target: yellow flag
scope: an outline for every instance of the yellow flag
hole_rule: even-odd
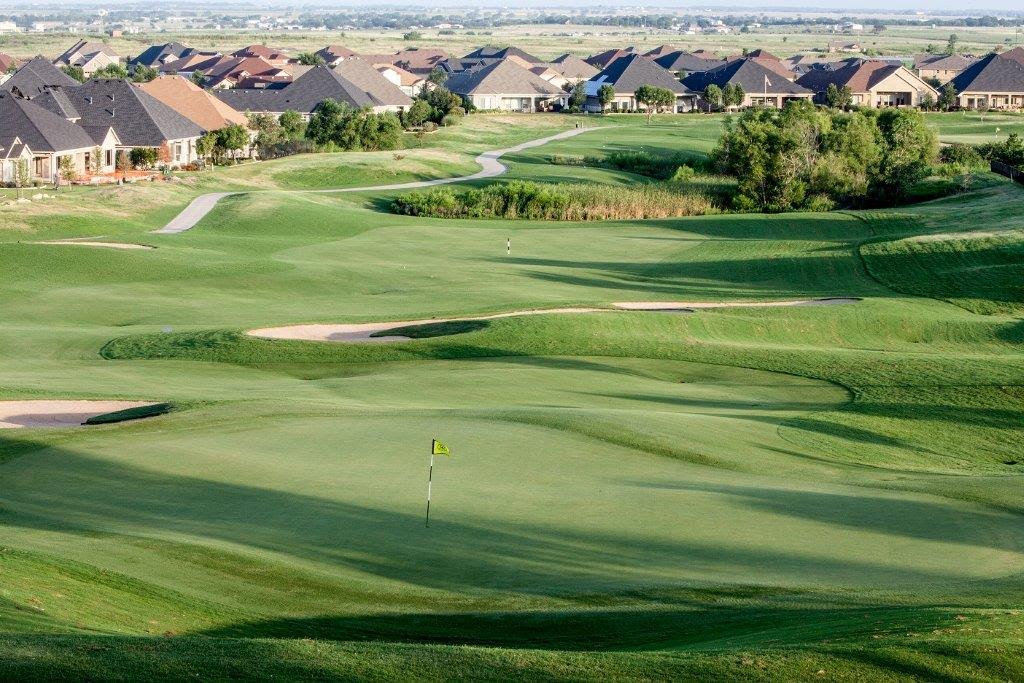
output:
[[[432,442],[432,455],[437,455],[450,456],[450,452],[448,447],[435,439]]]

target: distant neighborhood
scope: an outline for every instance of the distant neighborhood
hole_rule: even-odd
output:
[[[227,54],[172,42],[151,46],[136,55],[120,55],[104,43],[80,39],[57,56],[17,60],[0,52],[0,182],[7,185],[120,182],[153,175],[157,169],[194,168],[208,160],[265,155],[287,143],[300,151],[299,137],[346,148],[339,122],[359,111],[381,141],[406,129],[425,134],[472,111],[605,113],[733,111],[753,107],[780,107],[796,99],[836,108],[920,107],[925,109],[1024,110],[1024,47],[977,56],[952,53],[919,55],[911,61],[846,53],[859,47],[854,43],[837,44],[826,54],[781,57],[760,49],[729,55],[683,50],[667,44],[645,52],[632,47],[612,47],[584,58],[567,53],[547,61],[514,46],[482,47],[457,56],[441,48],[409,48],[393,53],[359,54],[340,44],[298,54],[260,44],[247,45]],[[333,128],[319,119],[334,116]]]

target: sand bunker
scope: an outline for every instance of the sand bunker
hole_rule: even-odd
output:
[[[96,247],[129,250],[147,250],[156,249],[153,246],[129,243],[89,241],[76,239],[67,239],[63,240],[50,240],[29,242],[34,244]]]
[[[64,427],[80,426],[89,418],[113,412],[152,404],[152,401],[101,401],[79,400],[18,400],[14,401],[0,401],[0,429],[11,428]]]
[[[255,329],[247,332],[251,336],[267,339],[373,343],[409,341],[408,337],[398,335],[384,336],[371,335],[406,327],[456,322],[483,321],[504,318],[544,314],[610,312],[621,311],[680,312],[693,312],[699,309],[838,305],[853,303],[860,299],[847,297],[818,299],[787,301],[762,302],[620,302],[612,304],[613,308],[580,307],[527,310],[480,316],[449,318],[438,318],[387,322],[338,324],[311,324]]]

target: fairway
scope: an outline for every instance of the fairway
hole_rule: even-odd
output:
[[[474,115],[403,152],[308,155],[223,169],[152,187],[76,188],[0,219],[0,401],[142,401],[172,405],[143,419],[63,429],[0,429],[0,678],[150,678],[655,679],[1018,680],[1024,673],[1024,287],[1024,188],[985,172],[966,193],[894,209],[785,214],[725,214],[664,220],[571,222],[420,218],[390,212],[396,190],[371,187],[477,173],[476,156],[570,130],[574,135],[505,155],[508,174],[466,183],[583,181],[613,188],[650,179],[607,167],[552,164],[553,155],[599,156],[636,149],[706,160],[722,127],[719,116],[606,116],[576,135],[576,117]],[[155,234],[200,195],[232,191],[183,233]],[[995,135],[987,120],[936,123],[945,141]],[[430,528],[424,526],[427,469],[435,437],[453,453],[434,462]]]

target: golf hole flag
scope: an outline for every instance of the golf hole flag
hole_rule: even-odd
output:
[[[450,457],[450,449],[444,444],[435,439],[432,439],[430,463],[428,474],[427,504],[426,509],[426,526],[429,527],[429,521],[430,507],[432,488],[432,471],[434,464],[434,457],[440,455]]]

